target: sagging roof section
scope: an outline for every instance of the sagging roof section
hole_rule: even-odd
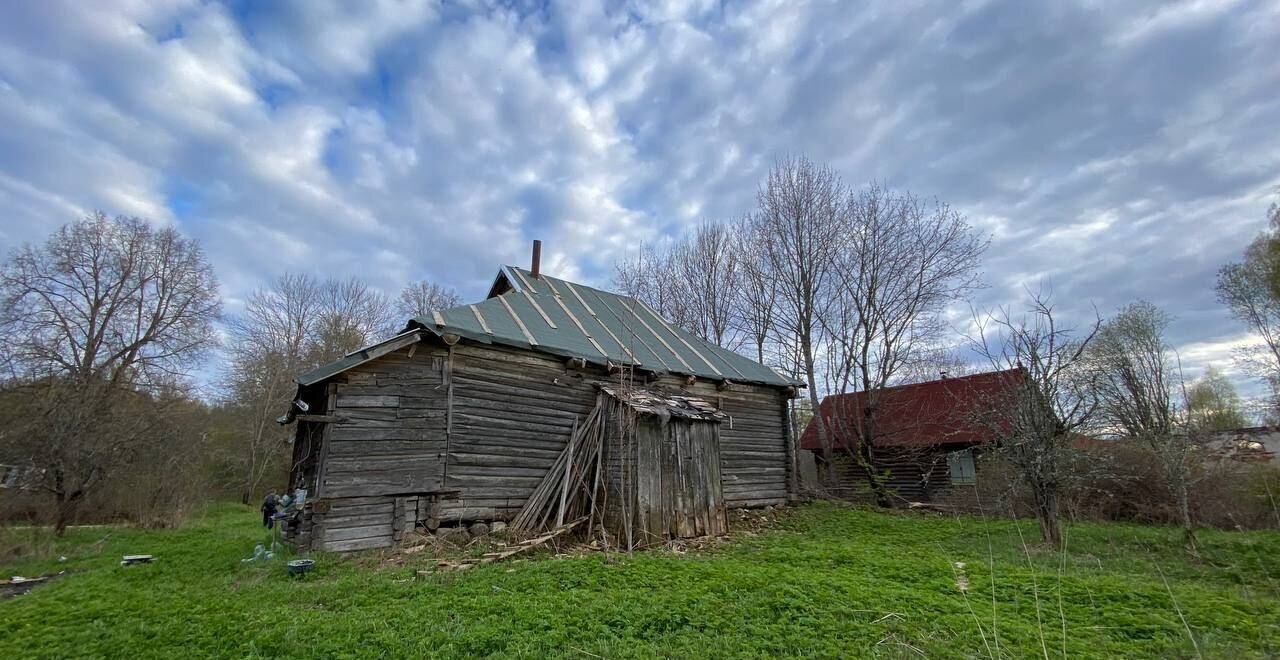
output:
[[[598,365],[628,365],[658,373],[668,372],[713,380],[783,386],[802,385],[751,359],[700,339],[672,325],[636,299],[540,274],[537,278],[524,269],[504,265],[491,288],[488,300],[434,312],[428,317],[416,318],[410,325],[440,335],[453,334],[475,342],[520,347],[568,358],[579,358]]]
[[[683,420],[719,422],[729,417],[719,409],[713,404],[700,398],[677,395],[671,395],[648,389],[622,389],[610,384],[600,384],[600,389],[608,395],[638,413],[658,416],[665,420],[674,418]]]

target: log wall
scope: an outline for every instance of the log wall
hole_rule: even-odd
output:
[[[783,504],[787,500],[790,465],[787,448],[787,396],[781,389],[754,385],[733,384],[722,390],[714,383],[705,381],[687,385],[683,378],[665,377],[658,382],[669,388],[716,403],[730,418],[721,424],[720,439],[724,499],[728,508],[744,508]]]
[[[311,497],[324,501],[325,512],[309,511],[306,534],[315,549],[349,550],[390,545],[402,531],[420,521],[432,525],[451,520],[507,520],[517,512],[565,447],[576,419],[584,420],[596,402],[595,382],[614,380],[600,368],[572,369],[560,358],[530,351],[462,342],[452,346],[426,342],[352,368],[332,380],[326,413],[336,421],[326,423],[314,478],[319,482]],[[687,384],[682,378],[661,378],[657,385],[716,402],[730,417],[720,428],[721,468],[725,506],[747,508],[786,501],[788,472],[785,432],[786,396],[781,389],[740,385],[722,391],[713,383]],[[308,440],[314,443],[315,423],[307,422]]]
[[[470,344],[455,345],[453,380],[454,413],[449,442],[446,488],[459,490],[458,498],[443,505],[443,519],[481,520],[508,519],[519,510],[568,442],[576,418],[581,422],[596,403],[596,390],[591,383],[598,379],[566,368],[563,360],[524,351]]]
[[[899,505],[914,502],[942,503],[967,508],[975,490],[972,485],[952,485],[946,454],[957,448],[924,448],[905,450],[883,448],[876,451],[874,463],[877,471],[886,475],[885,483],[891,494],[892,504]],[[875,496],[865,470],[843,450],[834,450],[833,457],[835,483],[826,487],[827,491],[840,498],[869,504],[875,502]],[[822,469],[820,465],[818,471],[821,479]]]

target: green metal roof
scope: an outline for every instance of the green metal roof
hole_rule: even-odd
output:
[[[393,337],[360,349],[345,356],[335,361],[300,374],[296,380],[299,385],[307,386],[329,378],[353,367],[399,349],[418,342],[422,339],[422,331],[418,329],[410,329]]]
[[[703,340],[665,321],[644,303],[631,298],[541,274],[535,278],[529,271],[508,265],[501,270],[488,300],[437,311],[414,322],[439,335],[454,334],[473,341],[519,347],[570,358],[581,358],[591,363],[628,365],[654,372],[690,375],[706,379],[793,387],[800,384],[746,357]]]
[[[414,318],[405,332],[298,376],[299,385],[310,385],[421,339],[419,333],[425,331],[441,336],[451,334],[479,343],[517,347],[601,365],[627,365],[652,372],[688,375],[710,380],[785,386],[801,386],[769,367],[697,337],[668,323],[641,301],[542,274],[536,277],[526,270],[506,265],[500,272],[487,300],[432,312],[429,317]]]

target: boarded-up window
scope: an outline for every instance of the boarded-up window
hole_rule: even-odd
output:
[[[951,483],[955,485],[971,485],[976,483],[976,473],[972,449],[965,449],[958,451],[952,452],[947,455]]]

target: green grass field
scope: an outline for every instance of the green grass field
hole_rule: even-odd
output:
[[[815,503],[786,512],[770,531],[743,535],[711,551],[678,555],[660,550],[607,560],[598,554],[561,559],[548,556],[491,565],[448,576],[413,580],[413,565],[385,566],[371,557],[320,556],[317,571],[301,580],[286,577],[281,558],[268,565],[240,563],[263,537],[252,509],[221,505],[180,531],[153,531],[107,528],[73,529],[54,551],[68,558],[5,566],[2,573],[29,575],[65,569],[68,575],[21,596],[0,601],[0,657],[606,657],[1062,657],[1272,657],[1280,655],[1280,532],[1202,533],[1203,562],[1183,558],[1176,529],[1122,524],[1072,524],[1065,553],[1024,549],[1019,532],[1034,541],[1034,523],[885,513]],[[119,567],[121,554],[153,553],[159,560],[150,566]],[[958,577],[968,581],[967,594],[957,587]]]

